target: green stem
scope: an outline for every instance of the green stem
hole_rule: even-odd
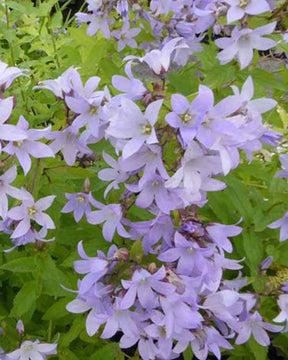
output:
[[[49,320],[48,331],[47,338],[47,342],[50,343],[51,343],[52,335],[52,324],[53,326],[52,320]]]
[[[61,67],[59,59],[57,52],[57,50],[55,38],[53,33],[53,29],[50,27],[49,26],[49,31],[51,36],[52,44],[53,45],[55,61],[58,68],[59,70]]]
[[[36,164],[33,176],[33,178],[31,186],[31,190],[30,191],[32,195],[35,187],[37,175],[39,169],[40,163],[40,159],[39,157],[36,161]]]
[[[9,11],[9,8],[6,1],[5,2],[5,11],[6,23],[6,27],[8,31],[10,27]],[[13,49],[13,45],[12,45],[9,40],[8,43],[9,43],[9,47],[11,58],[11,63],[14,67],[15,65],[15,58]]]
[[[285,10],[288,5],[288,0],[286,0],[280,8],[274,12],[272,14],[268,19],[270,20],[276,17],[284,10]]]
[[[61,67],[57,51],[57,48],[55,39],[52,27],[51,26],[51,18],[49,13],[48,12],[47,19],[47,28],[50,35],[51,36],[52,44],[54,52],[54,56],[56,64],[58,69],[62,68]]]

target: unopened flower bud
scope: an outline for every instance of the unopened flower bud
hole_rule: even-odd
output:
[[[120,248],[120,249],[116,251],[113,257],[119,261],[123,261],[123,262],[128,260],[130,256],[129,250],[126,248]]]
[[[20,336],[23,336],[25,331],[23,322],[20,318],[20,321],[19,319],[16,325],[16,330]]]
[[[153,101],[153,97],[151,93],[149,92],[147,92],[144,96],[142,100],[143,105],[146,106],[148,105]]]
[[[273,256],[270,256],[265,259],[264,260],[260,265],[260,270],[267,270],[269,268],[273,261]]]
[[[183,294],[185,291],[185,284],[183,280],[171,270],[169,270],[171,269],[167,270],[167,278],[170,284],[174,285],[176,288],[176,292],[179,294]]]
[[[84,182],[83,191],[88,194],[90,191],[90,182],[89,178],[86,178]]]
[[[154,274],[157,270],[157,265],[153,262],[154,263],[150,263],[148,267],[148,271],[152,274]]]

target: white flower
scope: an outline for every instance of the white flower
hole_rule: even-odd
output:
[[[41,343],[37,340],[33,342],[31,341],[25,341],[21,344],[20,349],[18,349],[12,352],[7,354],[7,359],[10,360],[46,360],[46,355],[56,354],[57,353],[56,348],[57,348],[57,344],[53,344]]]

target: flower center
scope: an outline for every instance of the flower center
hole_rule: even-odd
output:
[[[162,336],[165,337],[166,337],[166,328],[167,327],[164,326],[160,327],[159,331]]]
[[[181,120],[183,124],[188,124],[192,119],[192,115],[188,113],[184,113],[186,114],[182,115]]]
[[[13,144],[15,147],[21,147],[22,143],[23,145],[23,140],[17,140],[19,141],[14,141]]]
[[[150,135],[152,131],[152,126],[148,123],[149,124],[142,125],[142,134],[146,135]]]
[[[31,216],[32,216],[36,214],[36,210],[35,206],[31,206],[33,207],[28,208],[28,215]]]
[[[240,38],[240,42],[243,41],[241,42],[245,41],[248,41],[250,38],[250,34],[246,34],[244,35]]]
[[[250,2],[249,0],[240,0],[240,2],[239,7],[242,8],[246,8],[247,6]]]
[[[32,350],[33,350],[33,346],[31,345],[25,345],[23,351],[24,349],[24,353],[29,355]]]
[[[82,203],[85,202],[85,197],[82,195],[78,195],[77,198],[78,201]]]
[[[193,247],[189,247],[188,249],[187,247],[187,253],[188,251],[191,255],[194,251],[194,248]]]
[[[93,106],[91,106],[89,112],[92,116],[93,115],[97,113],[98,109],[97,107]]]

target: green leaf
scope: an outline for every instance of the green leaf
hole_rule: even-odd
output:
[[[79,357],[77,356],[71,351],[69,349],[65,349],[65,351],[61,351],[58,353],[59,359],[60,360],[79,360]]]
[[[184,353],[183,352],[184,360],[192,360],[193,358],[193,353],[191,347],[192,346],[188,346]]]
[[[14,299],[13,303],[13,307],[11,311],[12,316],[19,319],[22,316],[35,307],[37,298],[38,298],[40,294],[39,295],[38,282],[36,281],[32,281],[25,283],[21,290],[19,291]]]
[[[140,263],[144,255],[144,251],[142,246],[142,242],[141,239],[137,239],[139,240],[135,241],[131,249],[131,257],[135,262]]]
[[[85,319],[86,317],[79,315],[81,316],[78,315],[73,322],[68,332],[67,332],[60,338],[59,343],[59,348],[67,348],[73,340],[75,340],[79,335],[85,328]]]
[[[246,256],[248,260],[248,264],[252,275],[256,275],[258,272],[258,267],[261,262],[263,259],[263,248],[262,235],[255,232],[251,230],[245,230],[242,235],[243,237],[243,243],[245,252],[245,256]]]
[[[248,196],[249,196],[248,190],[244,184],[238,179],[232,176],[228,176],[230,177],[225,178],[225,182],[227,183],[228,187],[226,191],[229,195],[231,200],[231,204],[233,204],[245,221],[249,222],[249,221],[253,219],[255,213],[252,205],[250,201]]]
[[[261,346],[261,345],[257,343],[253,337],[251,337],[248,343],[250,349],[254,356],[255,360],[263,360],[267,359],[268,349],[268,347]]]
[[[110,360],[115,360],[117,357],[117,351],[115,347],[115,344],[111,343],[102,347],[99,349],[98,348],[90,358],[89,356],[89,360],[97,360],[101,359]]]
[[[1,266],[0,269],[9,271],[13,272],[26,273],[34,272],[36,270],[37,272],[37,265],[35,259],[35,257],[22,257],[20,258],[14,259]]]
[[[71,300],[65,298],[59,300],[50,307],[45,313],[42,318],[44,320],[56,320],[68,315],[69,314],[66,309],[66,307],[67,303]]]

